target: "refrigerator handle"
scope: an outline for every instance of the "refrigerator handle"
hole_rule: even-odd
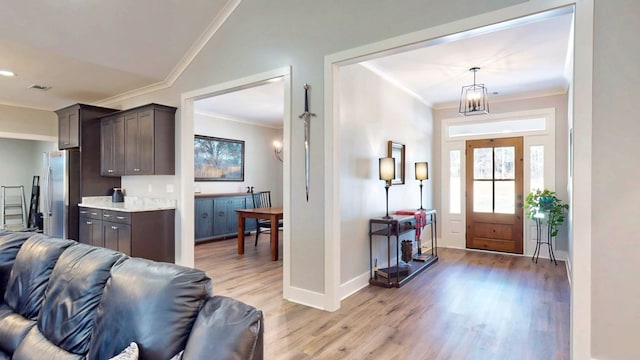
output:
[[[52,192],[53,190],[53,185],[51,180],[52,176],[52,168],[50,165],[48,168],[47,177],[47,181],[46,179],[48,189],[47,190],[47,200],[46,198],[47,204],[47,214],[50,218],[52,216],[53,198]]]

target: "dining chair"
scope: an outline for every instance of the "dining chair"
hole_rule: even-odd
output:
[[[270,191],[252,191],[253,207],[256,208],[264,208],[271,207],[271,202]],[[257,246],[258,238],[261,232],[270,233],[271,224],[271,220],[261,219],[256,219],[257,224],[256,229],[256,233],[255,242],[254,246]],[[282,229],[283,225],[283,221],[279,221],[278,225],[278,229]],[[264,231],[261,229],[266,229]]]

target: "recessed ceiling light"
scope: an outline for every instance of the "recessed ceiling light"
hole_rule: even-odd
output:
[[[3,76],[7,77],[11,77],[15,76],[15,73],[9,70],[0,70],[0,75]]]

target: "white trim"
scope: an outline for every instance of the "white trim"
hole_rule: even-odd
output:
[[[340,276],[341,272],[340,251],[340,240],[341,236],[340,229],[340,164],[340,126],[334,126],[333,119],[339,119],[339,100],[338,82],[333,80],[339,76],[339,66],[332,61],[329,57],[325,57],[324,68],[324,92],[326,121],[324,121],[324,147],[325,151],[324,196],[325,205],[324,210],[325,227],[324,242],[325,253],[324,258],[324,285],[326,296],[326,311],[337,311],[340,307]]]
[[[465,237],[464,233],[452,235],[450,224],[454,222],[460,223],[459,228],[466,229],[466,203],[464,199],[466,176],[466,169],[465,144],[466,140],[493,138],[516,137],[523,137],[523,192],[528,194],[530,186],[530,146],[544,145],[544,178],[545,188],[555,191],[555,174],[556,152],[555,144],[556,114],[556,108],[543,108],[530,110],[477,116],[471,118],[467,117],[449,118],[441,120],[441,146],[440,163],[443,170],[440,173],[440,196],[442,209],[440,219],[441,229],[439,242],[444,245],[453,245],[460,248],[465,248]],[[527,119],[531,118],[545,118],[545,126],[543,130],[522,131],[506,133],[495,133],[449,137],[449,127],[453,125],[487,123]],[[461,214],[452,214],[447,211],[451,208],[449,201],[450,151],[455,150],[461,151],[460,170]],[[523,255],[531,256],[535,249],[536,242],[531,230],[532,221],[523,216]]]
[[[568,253],[567,255],[566,253],[566,258],[565,263],[567,276],[569,284],[570,289],[571,287],[571,279],[572,277],[571,272],[572,274],[571,262],[569,259]]]
[[[333,78],[338,75],[337,67],[341,64],[352,63],[379,56],[382,52],[473,29],[566,6],[575,5],[576,25],[574,44],[575,48],[574,94],[575,118],[580,120],[580,126],[576,124],[574,132],[575,143],[574,176],[581,181],[574,183],[573,193],[578,194],[572,207],[580,209],[572,212],[572,218],[577,225],[571,235],[573,239],[580,239],[581,246],[572,246],[574,264],[573,269],[579,269],[572,273],[571,320],[571,356],[575,359],[591,359],[591,180],[592,98],[593,32],[593,0],[540,0],[530,1],[460,20],[325,56],[324,64],[325,82],[325,149],[330,149],[325,159],[325,265],[340,261],[340,231],[339,212],[340,196],[339,192],[340,164],[337,148],[339,144],[339,122],[337,98]],[[339,286],[339,274],[334,274],[336,268],[325,267],[325,284],[328,291]],[[339,297],[337,293],[333,295],[333,302],[339,304]]]
[[[535,92],[530,92],[522,94],[505,95],[501,96],[495,96],[489,97],[489,103],[492,104],[497,103],[510,102],[520,100],[526,100],[536,98],[555,96],[560,95],[564,95],[568,93],[568,89],[565,87],[560,87],[552,89],[548,89]],[[433,108],[435,110],[450,109],[455,108],[456,110],[459,106],[459,102],[453,103],[443,103],[434,105]]]
[[[277,129],[283,129],[283,125],[278,126],[274,126],[267,124],[263,122],[255,121],[250,120],[217,113],[212,112],[200,111],[195,111],[195,115],[196,114],[212,118],[230,121],[238,123],[249,124],[249,125],[258,126],[266,128]]]
[[[0,138],[20,139],[25,140],[43,141],[50,142],[58,142],[58,137],[54,136],[43,135],[24,133],[1,132],[0,133]]]
[[[295,302],[299,304],[314,308],[321,310],[326,310],[324,304],[326,295],[324,294],[296,287],[290,286],[286,293],[285,299]],[[297,300],[290,300],[295,299]]]
[[[343,300],[348,297],[369,285],[369,280],[371,275],[369,271],[368,271],[348,281],[340,286],[340,299]]]
[[[205,30],[187,51],[182,58],[171,71],[164,80],[159,82],[103,99],[95,103],[96,105],[105,106],[123,101],[127,99],[158,91],[171,87],[182,74],[204,47],[224,23],[241,2],[241,0],[228,0],[219,13],[210,23]]]
[[[182,150],[180,160],[181,168],[179,174],[182,182],[178,212],[182,225],[176,251],[176,263],[188,266],[193,266],[194,260],[194,241],[192,241],[194,234],[194,207],[193,186],[194,168],[193,157],[194,115],[193,104],[195,100],[230,92],[235,90],[250,87],[277,78],[283,78],[284,104],[283,120],[284,118],[283,141],[284,156],[283,161],[283,198],[284,224],[290,224],[291,204],[290,190],[291,186],[291,161],[289,157],[290,151],[291,125],[291,66],[277,69],[183,93],[181,97],[182,107],[180,126],[180,143],[175,145]],[[322,308],[316,300],[317,296],[310,296],[306,293],[294,290],[291,285],[291,237],[290,232],[286,226],[283,230],[283,298],[292,301],[315,307]]]

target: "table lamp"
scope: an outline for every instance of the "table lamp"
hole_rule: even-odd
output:
[[[382,218],[387,219],[391,219],[391,216],[389,216],[388,205],[388,190],[391,185],[391,181],[395,178],[395,158],[389,157],[379,158],[379,179],[385,181],[386,201],[386,215]]]
[[[426,162],[416,162],[415,165],[415,178],[420,181],[420,206],[419,210],[424,210],[422,203],[423,197],[423,185],[422,181],[428,179],[428,163]]]

